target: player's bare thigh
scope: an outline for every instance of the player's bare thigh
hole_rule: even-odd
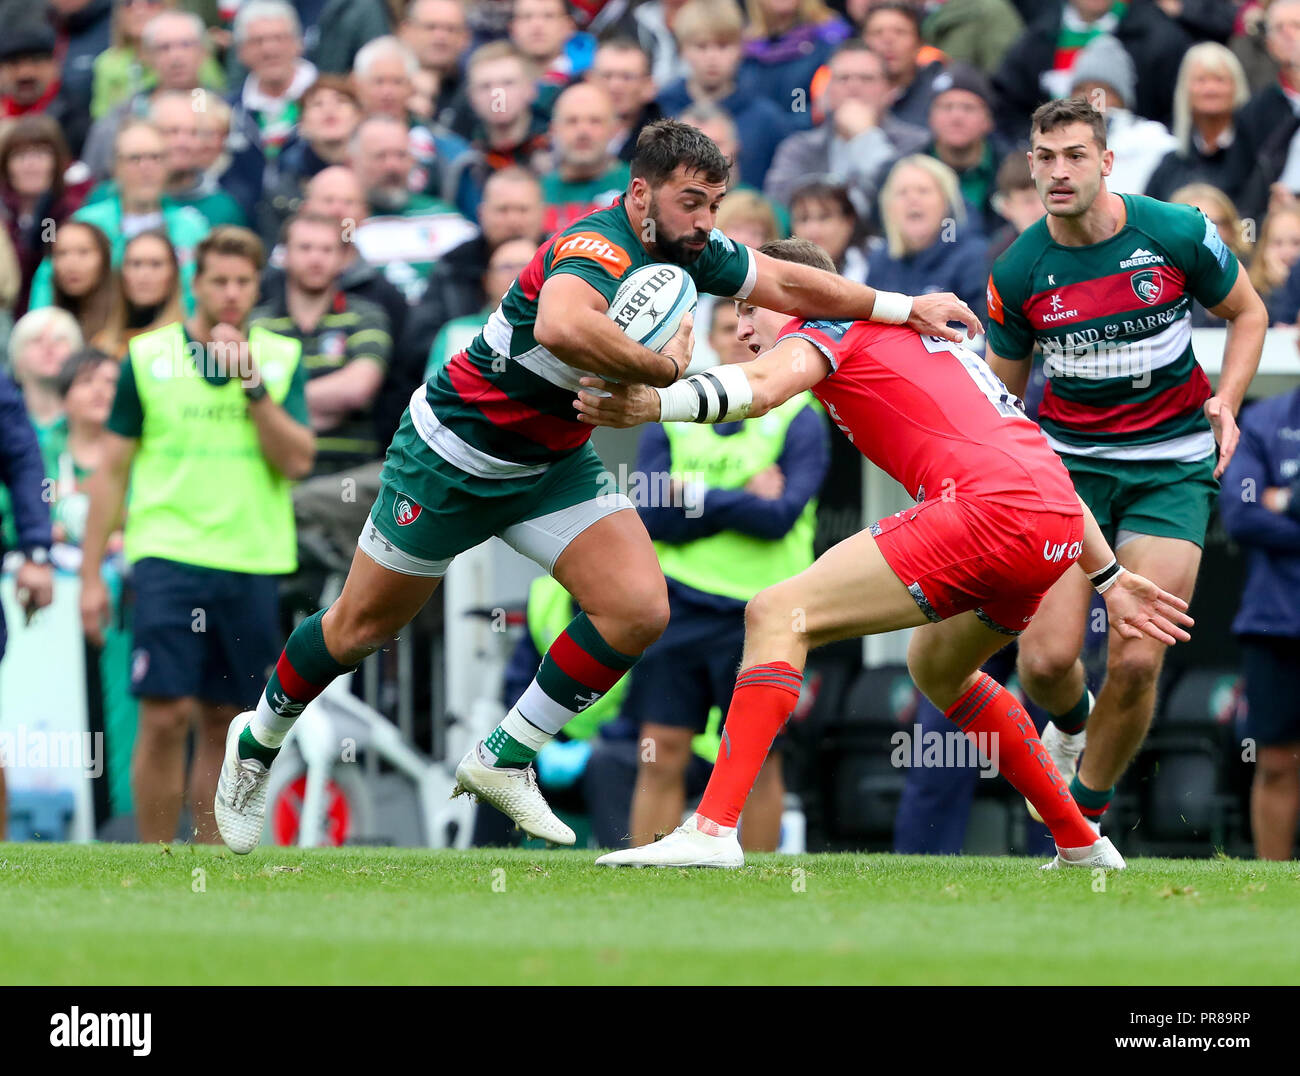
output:
[[[1044,596],[1036,614],[1019,637],[1018,665],[1022,679],[1029,684],[1060,679],[1068,674],[1082,654],[1086,632],[1089,628],[1088,615],[1094,590],[1084,571],[1076,565],[1068,568]]]
[[[629,508],[599,518],[569,542],[556,561],[552,573],[578,603],[602,637],[615,649],[630,655],[639,654],[662,633],[670,618],[666,584],[651,540],[635,509]]]
[[[341,594],[322,619],[322,628],[326,646],[332,656],[343,665],[358,663],[405,627],[416,615],[436,590],[442,578],[411,575],[395,571],[380,564],[358,548],[355,555]]]
[[[945,712],[973,686],[981,666],[1012,641],[1010,636],[987,627],[972,610],[957,615],[938,623],[927,623],[914,631],[909,642],[907,659],[909,670],[919,689],[936,707]]]
[[[1116,552],[1117,558],[1124,567],[1151,580],[1166,590],[1190,602],[1193,594],[1203,552],[1195,542],[1177,538],[1143,535],[1120,542]],[[1108,676],[1125,675],[1140,681],[1153,679],[1158,673],[1167,648],[1156,640],[1145,637],[1128,641],[1112,633],[1108,661]]]
[[[759,661],[789,660],[795,656],[801,661],[806,650],[834,641],[929,623],[909,591],[886,562],[873,536],[865,530],[835,545],[803,572],[758,594],[747,606],[744,666]]]

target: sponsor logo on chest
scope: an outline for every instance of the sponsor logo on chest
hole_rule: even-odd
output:
[[[1119,268],[1124,269],[1136,268],[1151,265],[1161,265],[1166,264],[1165,258],[1161,255],[1152,252],[1143,248],[1139,247],[1126,259],[1120,261]]]

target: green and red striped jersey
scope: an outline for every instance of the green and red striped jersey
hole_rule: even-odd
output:
[[[466,350],[455,355],[413,395],[409,409],[415,430],[434,451],[466,472],[485,478],[509,478],[540,474],[554,461],[584,445],[593,427],[578,421],[573,404],[580,378],[591,373],[567,364],[538,343],[533,332],[543,282],[557,274],[576,274],[611,302],[622,279],[630,272],[659,261],[647,251],[630,221],[621,198],[613,205],[574,222],[541,247]],[[751,251],[714,229],[706,248],[686,269],[700,292],[727,297],[747,298],[755,283],[756,263]]]
[[[1028,359],[1036,343],[1043,352],[1047,384],[1038,419],[1053,448],[1061,453],[1115,459],[1200,460],[1214,451],[1214,441],[1202,407],[1211,394],[1210,382],[1196,360],[1191,344],[1191,300],[1210,308],[1223,301],[1237,279],[1238,263],[1211,222],[1196,207],[1170,204],[1142,196],[1124,195],[1126,222],[1114,236],[1090,246],[1064,246],[1052,240],[1045,217],[1027,229],[994,264],[988,287],[988,345],[990,352],[1007,359]]]

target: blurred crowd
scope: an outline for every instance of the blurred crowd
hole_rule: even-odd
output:
[[[622,194],[639,130],[660,117],[676,117],[707,132],[735,164],[717,227],[750,247],[791,234],[821,244],[844,276],[895,292],[953,291],[983,316],[990,262],[1043,213],[1025,157],[1030,112],[1048,98],[1084,94],[1104,111],[1115,162],[1108,189],[1198,205],[1247,267],[1277,326],[1300,321],[1300,0],[452,0],[0,0],[0,344],[42,448],[58,541],[77,544],[85,516],[76,492],[100,459],[118,364],[135,338],[194,312],[195,249],[214,227],[237,224],[258,234],[269,255],[252,321],[302,341],[307,409],[318,446],[312,478],[346,472],[373,490],[380,460],[413,389],[471,338],[546,237]],[[701,303],[695,367],[734,360],[730,304]],[[361,523],[321,506],[307,513],[325,543],[347,554]],[[284,225],[294,218],[338,221],[344,247],[303,227],[289,244]],[[324,314],[304,324],[302,297],[325,295]],[[19,545],[7,511],[7,546]]]

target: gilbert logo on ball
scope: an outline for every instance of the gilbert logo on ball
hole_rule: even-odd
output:
[[[421,515],[422,508],[405,496],[400,496],[394,505],[394,516],[398,526],[406,526],[414,522]]]

